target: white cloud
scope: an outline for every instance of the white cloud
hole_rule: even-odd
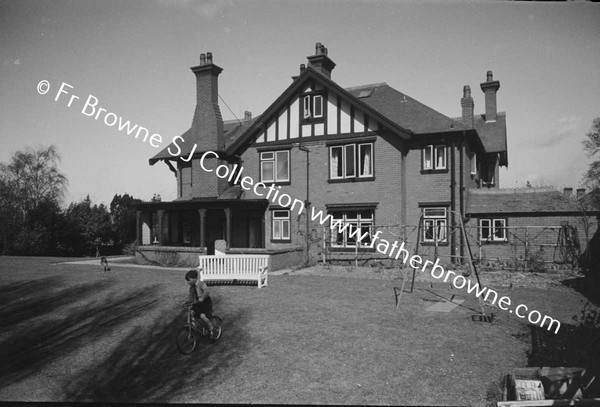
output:
[[[571,141],[581,135],[578,132],[578,128],[581,122],[581,117],[570,116],[561,118],[552,123],[546,128],[542,134],[537,137],[534,143],[536,147],[547,148],[553,147],[564,141]]]

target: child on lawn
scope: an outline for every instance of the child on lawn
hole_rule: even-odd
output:
[[[209,329],[211,338],[214,336],[215,330],[209,318],[212,316],[212,301],[206,284],[202,281],[198,279],[198,271],[194,269],[186,273],[185,278],[190,286],[189,293],[189,300],[193,303],[192,308],[194,315],[202,320]]]

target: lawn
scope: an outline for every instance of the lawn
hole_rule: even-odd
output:
[[[500,381],[505,373],[533,362],[544,362],[544,355],[532,353],[531,327],[512,316],[501,314],[494,324],[471,321],[479,302],[469,294],[419,281],[413,294],[404,294],[399,308],[395,309],[393,287],[401,282],[388,276],[325,275],[297,272],[270,276],[268,288],[242,285],[216,285],[210,287],[216,314],[224,319],[224,333],[221,341],[201,348],[189,356],[178,355],[174,340],[175,331],[186,319],[180,305],[186,298],[185,270],[174,270],[113,266],[111,272],[101,273],[99,265],[63,264],[69,259],[0,257],[0,401],[58,401],[206,403],[481,405],[497,399]],[[585,297],[571,289],[551,284],[545,288],[498,288],[511,298],[561,320],[565,333],[571,332],[572,317],[580,313]],[[458,295],[466,301],[448,313],[426,311],[436,297],[432,292],[443,296]]]

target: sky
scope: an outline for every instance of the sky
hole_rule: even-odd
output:
[[[190,127],[195,106],[195,77],[189,68],[199,64],[199,53],[212,52],[214,63],[224,69],[219,78],[220,108],[225,120],[243,116],[246,109],[259,116],[291,83],[291,78],[314,52],[316,41],[324,44],[336,65],[331,78],[343,87],[383,82],[450,117],[460,117],[463,85],[471,85],[476,113],[484,113],[484,96],[479,87],[490,69],[499,82],[498,109],[507,113],[508,167],[500,172],[500,188],[524,187],[528,180],[533,186],[578,187],[590,161],[581,144],[595,117],[600,116],[600,5],[577,1],[568,3],[358,1],[176,0],[120,1],[80,0],[0,1],[0,162],[7,163],[15,152],[31,147],[55,145],[62,158],[59,168],[70,180],[64,203],[78,202],[89,195],[93,203],[109,205],[114,195],[126,193],[147,201],[159,193],[164,201],[176,198],[176,178],[163,162],[150,166],[147,160]],[[151,134],[160,134],[162,141],[157,148],[102,121],[109,112],[116,118],[146,127]],[[83,112],[88,99],[107,111],[96,119]]]

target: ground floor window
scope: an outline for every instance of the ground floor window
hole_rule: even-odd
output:
[[[447,243],[447,207],[427,207],[423,209],[423,233],[422,237],[424,242],[433,243]]]
[[[290,210],[272,210],[272,219],[271,240],[275,242],[288,242],[291,240],[290,233]]]
[[[355,248],[358,243],[358,247],[371,247],[371,237],[373,230],[374,212],[371,208],[366,210],[340,211],[331,211],[331,246],[337,248]]]
[[[507,242],[506,223],[506,219],[480,219],[480,241],[485,242]]]

